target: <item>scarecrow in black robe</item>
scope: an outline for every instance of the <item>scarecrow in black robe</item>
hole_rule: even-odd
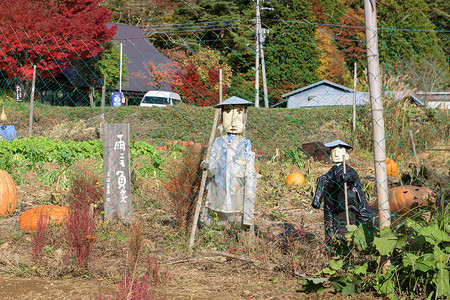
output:
[[[348,211],[353,216],[352,220],[358,225],[362,223],[368,223],[372,218],[372,210],[367,202],[363,191],[362,191],[360,179],[356,171],[345,163],[349,156],[346,150],[352,148],[351,146],[339,140],[325,144],[324,146],[331,149],[330,159],[336,164],[326,173],[319,177],[316,181],[317,185],[312,204],[313,209],[320,209],[322,199],[324,204],[325,243],[331,247],[333,236],[345,226],[339,226],[338,215],[346,211],[345,202],[345,197],[347,197],[348,207]]]

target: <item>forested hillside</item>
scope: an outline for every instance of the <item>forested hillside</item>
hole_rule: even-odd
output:
[[[261,27],[269,30],[263,42],[268,91],[271,104],[280,101],[282,94],[315,82],[325,79],[347,86],[351,86],[354,67],[356,62],[359,78],[364,77],[366,64],[365,50],[364,1],[346,0],[335,1],[327,0],[295,0],[291,1],[265,1],[260,3]],[[140,26],[149,38],[159,49],[169,51],[169,58],[179,57],[179,53],[189,56],[197,56],[197,61],[204,60],[210,69],[227,68],[232,71],[229,75],[228,95],[236,94],[249,99],[254,98],[255,62],[255,42],[256,2],[247,0],[229,1],[222,0],[154,1],[124,1],[107,0],[108,5],[113,12],[113,21]],[[417,91],[445,91],[449,85],[448,57],[450,57],[448,35],[450,28],[449,5],[448,1],[415,0],[409,1],[387,0],[377,3],[380,58],[383,72],[393,77],[402,76],[407,87]],[[214,79],[186,64],[180,68],[191,75],[190,81],[203,81],[207,85]],[[217,58],[214,62],[208,61],[212,54]],[[363,79],[359,90],[366,89]],[[192,73],[197,73],[200,77],[195,79]],[[206,56],[198,57],[202,50]]]

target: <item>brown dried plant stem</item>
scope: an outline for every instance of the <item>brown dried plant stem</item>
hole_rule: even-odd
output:
[[[43,213],[39,213],[36,231],[33,233],[32,238],[32,259],[35,260],[41,255],[42,251],[42,250],[47,242],[48,236],[48,218],[49,220],[48,214]]]
[[[95,204],[99,203],[102,197],[102,193],[97,188],[98,181],[95,174],[92,172],[85,170],[76,176],[73,180],[70,191],[69,204],[69,219],[66,232],[66,236],[69,248],[69,255],[71,255],[80,269],[85,267],[92,248],[95,241],[95,216],[91,211],[91,204]]]

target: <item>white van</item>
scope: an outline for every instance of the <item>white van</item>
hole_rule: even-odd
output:
[[[173,92],[155,91],[150,91],[146,93],[141,101],[140,106],[147,107],[158,106],[162,107],[164,106],[168,106],[177,105],[181,103],[181,98],[179,94]]]

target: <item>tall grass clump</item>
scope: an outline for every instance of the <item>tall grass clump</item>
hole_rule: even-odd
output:
[[[95,240],[95,216],[93,212],[93,207],[95,203],[99,203],[102,196],[102,194],[97,188],[97,183],[98,181],[94,173],[89,171],[81,172],[73,178],[72,185],[70,189],[69,204],[69,220],[67,226],[67,238],[69,255],[73,258],[79,268],[85,267],[93,245]]]
[[[129,263],[133,270],[136,268],[141,253],[143,237],[143,224],[142,220],[135,220],[131,222],[130,226],[128,246],[128,253]]]
[[[175,214],[175,223],[180,229],[184,231],[191,220],[195,209],[196,198],[200,187],[202,170],[200,166],[204,150],[192,147],[188,147],[185,152],[183,158],[176,168],[176,171],[169,178],[169,180],[165,187],[169,197],[170,206]]]
[[[159,285],[163,285],[168,283],[168,272],[167,268],[162,269],[156,258],[149,255],[147,258],[147,266],[144,274],[140,276],[137,268],[133,269],[133,271],[127,270],[124,273],[118,286],[118,288],[113,299],[122,300],[144,300],[163,299],[165,298],[157,295],[155,288]],[[104,297],[100,290],[96,300],[112,299],[109,297]]]
[[[446,112],[422,106],[413,99],[415,90],[409,88],[405,83],[408,78],[400,77],[393,77],[386,74],[383,78],[383,85],[386,92],[382,94],[383,100],[386,142],[386,148],[389,152],[389,155],[405,157],[411,157],[413,150],[411,136],[413,137],[415,146],[419,149],[438,144],[443,141],[449,141],[450,125],[448,122],[442,122],[443,116]],[[371,112],[371,104],[367,103],[361,110],[358,110],[358,120],[356,133],[352,133],[353,137],[358,140],[361,147],[367,150],[371,150],[373,143],[373,128]]]

